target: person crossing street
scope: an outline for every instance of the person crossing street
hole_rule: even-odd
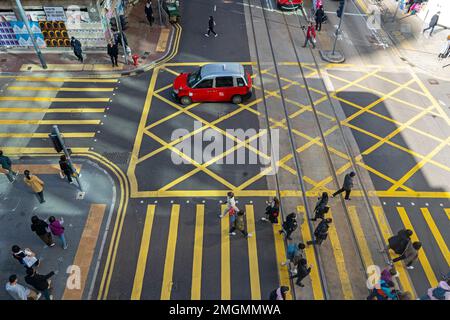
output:
[[[345,191],[345,200],[351,200],[350,197],[351,190],[353,187],[353,178],[354,178],[356,174],[353,171],[348,174],[346,174],[344,178],[344,182],[342,188],[333,193],[332,198],[333,198],[337,195]]]
[[[0,150],[0,166],[5,170],[2,170],[7,177],[10,183],[12,183],[14,182],[16,178],[14,177],[18,175],[18,172],[13,171],[12,168],[12,163],[9,157],[8,157],[4,155],[2,150]]]
[[[29,170],[25,170],[24,173],[24,180],[25,184],[29,186],[31,188],[33,192],[35,192],[38,197],[41,204],[45,202],[46,202],[44,198],[44,182],[36,176],[31,174]]]
[[[214,28],[216,24],[214,20],[213,16],[211,16],[209,17],[207,33],[205,33],[205,36],[208,37],[210,36],[210,33],[213,33],[216,38],[218,35],[214,30]]]
[[[56,244],[53,241],[52,236],[50,232],[49,226],[44,220],[40,219],[36,216],[31,217],[32,224],[31,225],[31,230],[36,233],[47,246],[52,247]]]
[[[230,235],[234,235],[236,234],[235,231],[236,229],[240,231],[246,238],[251,237],[252,237],[252,233],[248,233],[247,231],[245,219],[245,211],[241,210],[237,212],[236,218],[230,230]]]
[[[331,218],[328,218],[321,221],[316,228],[314,232],[315,240],[306,242],[309,245],[316,245],[316,244],[320,246],[324,240],[328,237],[329,224],[333,223]]]

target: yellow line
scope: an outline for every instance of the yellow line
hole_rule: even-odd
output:
[[[9,113],[17,112],[20,113],[100,113],[105,112],[105,108],[54,108],[50,109],[44,108],[16,108],[13,107],[9,108],[0,108],[0,113],[4,112]]]
[[[25,170],[31,170],[29,171],[33,174],[41,175],[39,174],[58,174],[61,170],[59,164],[47,164],[43,165],[37,164],[23,164],[19,165],[13,165],[13,169],[21,173]],[[77,172],[81,172],[82,165],[80,164],[74,164],[74,166]]]
[[[93,83],[91,82],[106,83],[117,83],[119,79],[102,79],[98,78],[94,79],[90,78],[74,78],[52,77],[30,77],[20,76],[18,77],[14,77],[16,81],[40,82],[84,82],[89,83],[87,82]]]
[[[360,0],[356,0],[358,3],[360,7],[363,12],[363,13],[368,14],[369,12],[367,6],[364,2],[365,1]]]
[[[387,176],[373,168],[367,165],[363,162],[359,160],[357,160],[356,163],[360,166],[362,167],[383,179],[393,184],[397,181]],[[406,191],[414,191],[408,187],[401,185],[403,186],[399,186]]]
[[[45,102],[109,102],[110,98],[68,98],[46,97],[27,97],[12,96],[8,97],[0,97],[0,101],[24,101]]]
[[[168,37],[170,33],[170,29],[168,28],[163,28],[160,33],[160,34],[155,51],[158,52],[164,52],[166,48],[168,40]]]
[[[422,247],[419,251],[418,257],[421,264],[424,270],[431,287],[437,286],[438,282],[433,270],[426,255],[424,248]],[[402,207],[396,207],[405,228],[413,231],[413,234],[411,238],[412,242],[420,241],[418,238],[416,233],[410,221],[405,209]]]
[[[350,221],[354,230],[359,247],[362,255],[366,270],[370,266],[374,265],[370,250],[365,237],[363,228],[362,228],[355,206],[349,206],[348,209]]]
[[[101,120],[40,120],[36,119],[28,120],[20,120],[12,119],[10,120],[0,120],[0,125],[25,125],[29,124],[42,125],[74,125],[99,124]]]
[[[450,220],[450,209],[446,208],[444,210],[449,220]]]
[[[202,259],[203,239],[204,217],[204,205],[197,204],[196,207],[195,237],[194,241],[193,264],[192,274],[191,297],[192,300],[201,300],[201,287],[202,265]]]
[[[290,287],[289,291],[286,295],[286,300],[293,300],[292,293],[294,289],[290,285],[289,273],[287,265],[281,265],[281,263],[287,261],[285,244],[283,238],[279,233],[279,231],[281,228],[281,215],[277,224],[273,224],[272,226],[275,243],[275,248],[277,263],[279,282],[280,286]]]
[[[258,261],[257,245],[255,227],[255,222],[254,209],[253,205],[246,205],[247,232],[252,234],[253,236],[248,238],[248,247],[249,265],[249,269],[251,292],[251,300],[261,300],[261,296],[260,279]]]
[[[315,252],[313,246],[306,246],[305,251],[307,261],[313,265],[310,275],[312,285],[314,300],[324,300],[324,295],[321,281],[318,268],[318,264],[316,258]],[[304,220],[304,222],[301,226],[301,233],[302,239],[305,244],[309,241],[312,241],[312,233],[309,226],[308,222]],[[297,211],[305,216],[305,220],[307,218],[304,206],[298,206]]]
[[[11,86],[6,88],[8,89],[6,90],[23,91],[54,91],[75,92],[110,92],[114,91],[114,88],[88,88],[76,87],[78,88],[72,87],[43,87],[21,86]]]
[[[43,139],[48,138],[48,133],[0,133],[0,138],[39,138]],[[91,138],[95,136],[95,132],[81,132],[79,133],[64,133],[64,137],[67,138]]]
[[[384,240],[387,245],[388,239],[392,236],[392,232],[387,221],[383,211],[382,207],[378,206],[373,206],[374,214],[375,212],[375,217],[379,226]],[[400,283],[404,291],[410,292],[412,296],[412,300],[416,298],[416,293],[408,273],[403,264],[400,264],[398,269]]]
[[[37,154],[55,154],[57,153],[54,148],[39,148],[17,147],[2,147],[2,151],[6,154],[13,155]],[[75,153],[85,153],[89,151],[89,148],[72,148],[72,152]]]
[[[230,221],[228,214],[221,219],[221,300],[231,300],[231,288],[230,265],[230,252],[229,225]],[[221,214],[226,209],[226,205],[221,205]]]
[[[144,227],[141,242],[134,280],[132,292],[131,296],[131,300],[140,300],[147,261],[148,254],[150,243],[152,228],[155,212],[155,205],[148,205]]]
[[[166,257],[164,267],[164,272],[160,300],[170,300],[173,282],[172,283],[173,277],[174,262],[175,256],[176,246],[178,230],[180,207],[179,203],[172,205],[168,239],[167,244]]]
[[[434,237],[447,263],[450,267],[450,252],[437,226],[434,221],[428,208],[421,208],[421,211]]]

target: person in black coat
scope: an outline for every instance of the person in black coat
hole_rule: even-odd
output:
[[[145,9],[145,14],[150,25],[151,27],[154,21],[153,12],[153,10],[151,5],[151,1],[150,0],[146,2]]]
[[[327,218],[327,219],[322,220],[316,228],[314,232],[315,240],[306,242],[309,245],[316,245],[314,244],[320,245],[327,237],[328,236],[329,224],[333,222],[331,218]]]
[[[282,230],[279,231],[280,235],[284,233],[286,237],[286,239],[291,240],[290,235],[297,229],[298,225],[296,218],[296,213],[292,212],[294,213],[290,213],[286,218],[285,222],[283,222],[282,226]]]
[[[390,249],[392,249],[395,253],[400,255],[403,254],[411,240],[411,237],[413,233],[412,230],[407,229],[403,229],[399,231],[398,231],[397,235],[393,236],[388,239],[388,245],[385,250],[381,251],[386,251]]]
[[[213,33],[216,38],[218,35],[214,30],[214,28],[216,24],[214,20],[213,16],[210,16],[209,18],[208,25],[208,29],[206,34],[204,35],[208,37],[209,37],[210,33]]]
[[[296,284],[301,287],[305,287],[304,286],[301,282],[304,278],[310,274],[311,270],[311,266],[308,266],[307,264],[307,260],[303,258],[304,259],[300,259],[299,263],[297,266],[297,274],[294,275],[290,277],[291,279],[296,278],[297,278]]]
[[[356,174],[353,171],[348,174],[345,175],[344,182],[342,188],[336,191],[332,196],[333,198],[337,195],[345,191],[345,200],[352,200],[348,197],[350,197],[351,190],[353,187],[353,179]]]
[[[82,47],[82,46],[79,40],[72,36],[71,39],[70,44],[74,51],[75,56],[77,57],[80,62],[83,62]]]
[[[314,218],[310,219],[311,221],[315,221],[318,219],[324,219],[324,215],[328,212],[329,208],[328,206],[327,208],[328,200],[328,194],[327,192],[323,192],[322,195],[318,200],[315,207],[314,211],[315,215]]]
[[[325,14],[323,7],[323,5],[321,5],[318,10],[317,10],[315,14],[316,30],[319,31],[321,30],[321,27]]]
[[[116,66],[118,67],[118,61],[117,63],[118,57],[118,44],[111,41],[108,44],[107,48],[107,52],[111,59],[112,65],[113,67]]]
[[[36,233],[47,246],[53,247],[55,244],[53,241],[51,233],[49,231],[49,227],[47,223],[43,220],[39,219],[36,215],[31,218],[32,223],[31,226],[31,230]]]
[[[50,293],[50,288],[51,290],[50,283],[49,278],[50,278],[55,274],[53,271],[46,275],[42,275],[37,273],[34,269],[27,269],[26,274],[27,272],[27,276],[25,276],[25,282],[34,288],[38,291],[41,292],[44,297],[48,300],[52,300],[52,297]]]
[[[65,155],[61,155],[60,159],[59,164],[61,170],[67,178],[70,184],[72,184],[73,183],[72,176],[74,172],[73,172],[71,167],[69,164],[67,159]]]
[[[423,30],[423,33],[428,30],[431,29],[431,30],[429,34],[431,38],[432,35],[432,31],[433,32],[435,28],[438,23],[440,12],[438,12],[434,15],[433,15],[429,23],[429,26]]]

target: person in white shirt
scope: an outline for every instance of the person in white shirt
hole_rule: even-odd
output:
[[[9,277],[9,281],[6,285],[5,288],[6,290],[14,300],[37,300],[41,297],[41,293],[37,294],[35,291],[23,286],[19,284],[18,283],[17,276],[14,274]]]

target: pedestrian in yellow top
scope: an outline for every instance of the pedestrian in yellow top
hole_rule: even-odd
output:
[[[44,188],[44,182],[41,180],[36,176],[31,174],[29,170],[25,170],[24,172],[25,178],[24,176],[24,181],[38,196],[40,203],[42,203],[46,202],[44,198],[43,192]]]

